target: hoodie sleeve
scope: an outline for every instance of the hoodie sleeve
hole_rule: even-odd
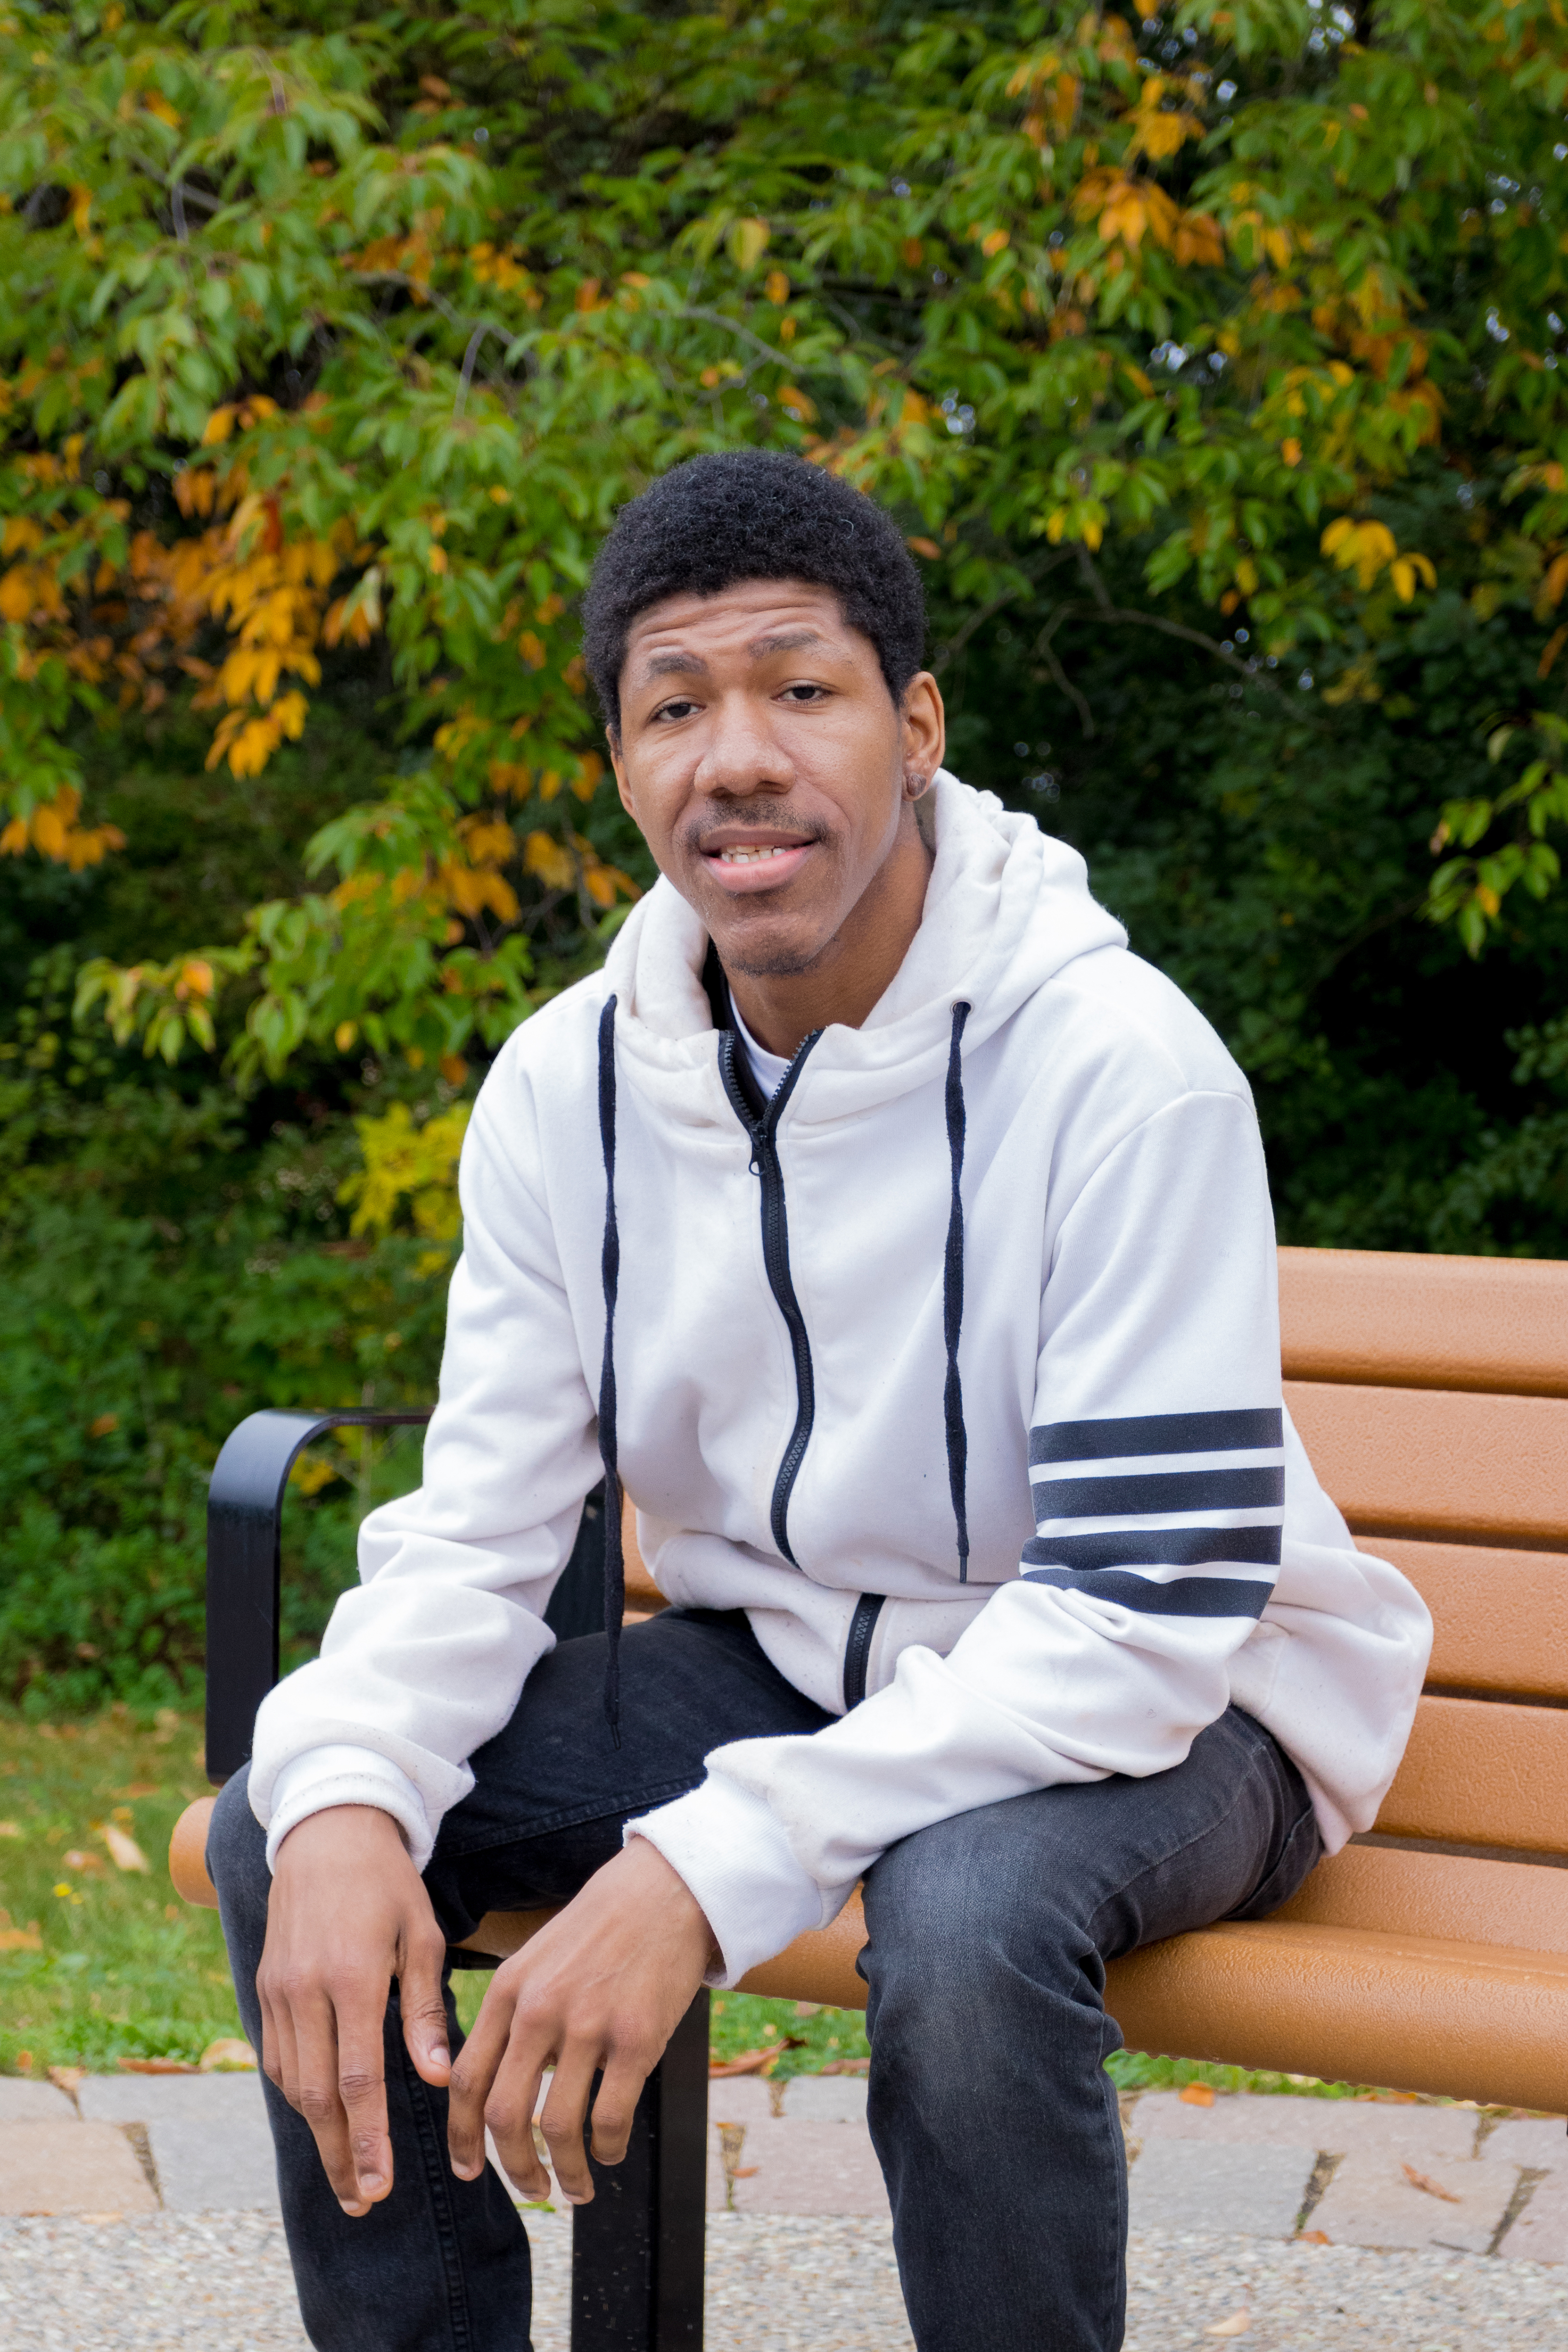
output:
[[[1260,1138],[1245,1094],[1189,1091],[1143,1120],[1106,1156],[1063,1217],[1045,1282],[1028,1450],[1036,1528],[1013,1581],[999,1587],[945,1658],[921,1645],[905,1650],[890,1684],[816,1735],[740,1742],[714,1751],[704,1786],[633,1825],[665,1853],[705,1906],[731,1982],[806,1927],[825,1924],[886,1847],[936,1821],[1035,1789],[1172,1769],[1229,1702],[1229,1666],[1269,1599],[1279,1563],[1285,1485],[1275,1244]]]
[[[439,1402],[426,1432],[422,1487],[367,1516],[359,1534],[360,1584],[338,1600],[317,1659],[289,1675],[265,1699],[258,1716],[248,1796],[274,1854],[283,1834],[313,1811],[342,1802],[374,1804],[395,1815],[418,1866],[428,1859],[442,1817],[474,1784],[468,1759],[509,1721],[530,1670],[554,1644],[542,1613],[574,1543],[584,1497],[599,1475],[594,1408],[560,1270],[528,1118],[509,1117],[504,1142],[482,1095],[466,1137],[460,1170],[465,1249],[452,1279]]]

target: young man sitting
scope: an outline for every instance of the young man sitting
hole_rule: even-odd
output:
[[[1111,1956],[1216,1919],[1262,1916],[1375,1811],[1407,1737],[1428,1645],[1426,1612],[1394,1569],[1357,1552],[1282,1412],[1274,1243],[1263,1154],[1247,1085],[1206,1024],[1092,899],[1077,854],[942,771],[943,707],[922,654],[921,583],[894,523],[854,489],[798,460],[743,452],[684,464],[623,511],[595,568],[584,627],[619,786],[662,874],[620,930],[605,969],[531,1017],[501,1051],[477,1102],[461,1163],[465,1235],[421,1490],[365,1520],[360,1587],[340,1601],[321,1652],[262,1706],[250,1769],[221,1795],[209,1848],[247,2028],[262,2048],[289,2238],[309,2333],[323,2352],[509,2352],[529,2342],[528,2242],[482,2135],[526,2196],[548,2190],[530,2123],[548,2068],[542,2129],[563,2197],[591,2196],[582,2126],[595,2073],[595,2155],[617,2159],[643,2081],[701,1983],[729,1986],[865,1886],[870,2128],[890,2195],[900,2275],[920,2352],[1110,2352],[1121,2342],[1126,2177],[1100,1990]],[[670,1608],[624,1633],[555,1643],[543,1616],[603,1463],[613,1533],[618,1477],[637,1503],[640,1546]],[[458,2055],[444,1955],[489,1909],[566,1906],[495,1978]]]

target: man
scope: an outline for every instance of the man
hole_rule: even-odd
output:
[[[616,2161],[644,2077],[702,1981],[729,1985],[866,1886],[871,2130],[891,2196],[901,2278],[920,2352],[1109,2352],[1121,2341],[1125,2174],[1100,1993],[1105,1958],[1179,1929],[1268,1912],[1375,1810],[1406,1739],[1429,1642],[1423,1604],[1392,1568],[1357,1553],[1281,1411],[1274,1245],[1263,1158],[1247,1086],[1207,1025],[1090,898],[1077,854],[948,775],[917,575],[894,525],[858,492],[798,460],[743,452],[685,464],[621,513],[586,598],[586,645],[622,795],[662,872],[596,974],[532,1017],[500,1055],[477,1103],[461,1168],[465,1235],[422,1490],[365,1521],[360,1588],[340,1601],[321,1652],[262,1706],[248,1782],[224,1790],[209,1847],[247,2028],[264,2050],[288,2229],[308,2327],[318,2346],[490,2352],[527,2344],[527,2242],[482,2142],[486,2120],[519,2189],[546,2192],[529,2123],[542,2072],[554,2066],[542,2124],[563,2195],[591,2196],[582,2124],[595,2074],[594,2152]],[[672,1608],[644,1624],[555,1646],[542,1616],[602,1462],[637,1500],[641,1547]],[[488,1909],[567,1906],[495,1979],[457,2059],[443,1955]]]

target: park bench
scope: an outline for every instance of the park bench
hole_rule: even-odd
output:
[[[1283,1248],[1279,1255],[1286,1400],[1323,1484],[1366,1549],[1398,1564],[1426,1597],[1437,1628],[1428,1682],[1404,1762],[1371,1833],[1317,1868],[1295,1897],[1266,1921],[1217,1926],[1144,1948],[1109,1968],[1106,2003],[1133,2049],[1554,2112],[1568,2109],[1568,1264]],[[648,2084],[626,2164],[595,2171],[596,2200],[574,2216],[573,2352],[696,2352],[701,2342],[708,2026],[700,1995]],[[310,1437],[335,1425],[425,1416],[264,1412],[240,1424],[218,1458],[209,1501],[207,1769],[218,1783],[247,1760],[256,1707],[278,1675],[279,1522],[289,1464]],[[855,1961],[865,1935],[858,1899],[826,1929],[809,1934],[745,1979],[746,1990],[863,2008]],[[176,1829],[170,1867],[189,1900],[215,1901],[201,1855],[212,1799],[200,1800]],[[515,1952],[549,1914],[489,1915],[455,1959],[484,1966]],[[628,1523],[628,1608],[644,1612],[663,1604],[639,1560]],[[563,1607],[581,1611],[591,1548],[580,1538]]]

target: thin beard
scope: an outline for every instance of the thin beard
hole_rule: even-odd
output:
[[[764,956],[760,960],[744,960],[728,951],[723,959],[726,970],[746,977],[788,977],[800,976],[811,971],[820,959],[820,950],[817,954],[806,956],[781,952]]]

